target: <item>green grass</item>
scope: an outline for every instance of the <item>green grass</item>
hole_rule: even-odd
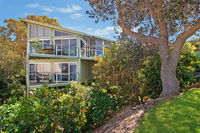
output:
[[[155,107],[150,109],[148,113],[145,114],[144,118],[143,118],[140,123],[140,127],[133,133],[200,133],[200,88],[199,90],[195,90],[189,91],[184,93],[181,97],[172,99],[170,100],[161,102],[160,104]]]

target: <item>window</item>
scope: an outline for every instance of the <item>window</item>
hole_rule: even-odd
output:
[[[42,82],[49,81],[50,77],[51,77],[50,68],[50,64],[48,63],[39,63],[35,64],[30,64],[30,75],[29,73],[30,77],[30,81],[33,82]]]
[[[102,56],[103,54],[103,41],[98,40],[94,41],[96,42],[96,56]]]
[[[32,38],[45,37],[50,37],[51,31],[50,29],[38,26],[32,25],[30,25],[30,36],[28,37]]]
[[[58,31],[55,31],[54,35],[57,37],[62,36],[70,36],[71,34]]]
[[[77,67],[76,63],[71,63],[70,66],[70,81],[77,81]]]
[[[57,39],[56,41],[55,39],[56,50],[56,54],[58,55],[73,56],[77,56],[77,40],[75,39]]]
[[[76,56],[77,54],[77,46],[76,39],[70,39],[70,56]]]
[[[55,73],[54,77],[54,81],[59,82],[66,82],[73,81],[77,81],[77,64],[75,63],[55,63],[54,68]]]
[[[53,49],[53,45],[52,45],[50,40],[41,40],[38,42],[42,44],[41,48],[44,49]],[[31,45],[35,43],[36,42],[32,41],[30,43],[30,53],[37,53],[37,49],[39,49],[39,47],[38,46],[34,47]]]

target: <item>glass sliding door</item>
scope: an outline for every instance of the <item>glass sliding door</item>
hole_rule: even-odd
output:
[[[54,66],[54,73],[55,71],[54,80],[56,82],[66,82],[73,81],[77,81],[77,64],[75,63],[68,62],[64,63],[55,63]]]
[[[96,56],[103,56],[103,41],[98,40],[94,41],[96,42]]]
[[[50,63],[36,63],[34,64],[30,64],[30,71],[29,75],[31,83],[32,82],[39,82],[37,83],[41,82],[45,82],[49,81],[49,80],[51,77],[50,67]]]
[[[69,45],[69,39],[63,39],[62,42],[62,55],[70,56],[69,55],[69,48],[70,50]]]
[[[75,63],[70,63],[70,81],[77,81],[77,64]]]
[[[36,66],[35,65],[37,64],[30,64],[30,71],[29,69],[30,72],[29,77],[31,82],[36,82]]]
[[[77,56],[77,43],[76,39],[70,39],[70,56]]]
[[[56,55],[62,55],[62,45],[61,40],[55,40],[56,50]]]
[[[57,39],[55,40],[56,50],[56,55],[69,56],[77,56],[77,39]]]
[[[55,63],[54,68],[55,66],[55,70],[54,81],[57,82],[68,82],[69,80],[69,73],[68,75],[69,71],[68,63]]]

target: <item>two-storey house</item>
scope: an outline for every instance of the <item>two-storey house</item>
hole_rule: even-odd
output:
[[[50,87],[55,87],[64,86],[71,81],[76,81],[81,82],[86,81],[92,78],[92,67],[95,62],[95,57],[99,57],[103,56],[104,52],[104,47],[113,41],[108,39],[107,39],[72,30],[57,26],[47,24],[34,21],[27,19],[20,20],[27,24],[27,47],[26,72],[27,92],[33,88],[39,88],[44,83],[48,83]],[[39,43],[41,46],[34,45]]]

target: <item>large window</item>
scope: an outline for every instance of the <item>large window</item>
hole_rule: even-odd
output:
[[[55,39],[56,50],[56,54],[59,55],[73,56],[77,56],[77,40],[75,39],[57,39],[56,41]]]
[[[94,41],[96,42],[96,56],[102,56],[103,54],[103,41],[98,40]]]
[[[36,42],[32,41],[30,43],[30,53],[38,53],[38,51],[36,50],[43,49],[49,49],[53,50],[54,48],[54,46],[53,46],[51,41],[49,40],[40,40],[39,43],[41,43],[41,47],[39,49],[39,46],[34,46],[32,45]]]
[[[38,63],[34,64],[30,64],[30,81],[33,82],[44,82],[49,81],[50,77],[51,77],[50,68],[50,63]]]
[[[71,34],[58,31],[55,31],[54,34],[56,37],[66,36],[70,36]]]
[[[30,33],[29,31],[30,35],[29,37],[32,38],[46,37],[50,37],[51,33],[51,30],[47,28],[42,27],[33,25],[30,25]]]
[[[66,82],[73,81],[77,81],[77,64],[75,63],[55,63],[54,66],[54,73],[55,71],[54,80],[56,82]]]

